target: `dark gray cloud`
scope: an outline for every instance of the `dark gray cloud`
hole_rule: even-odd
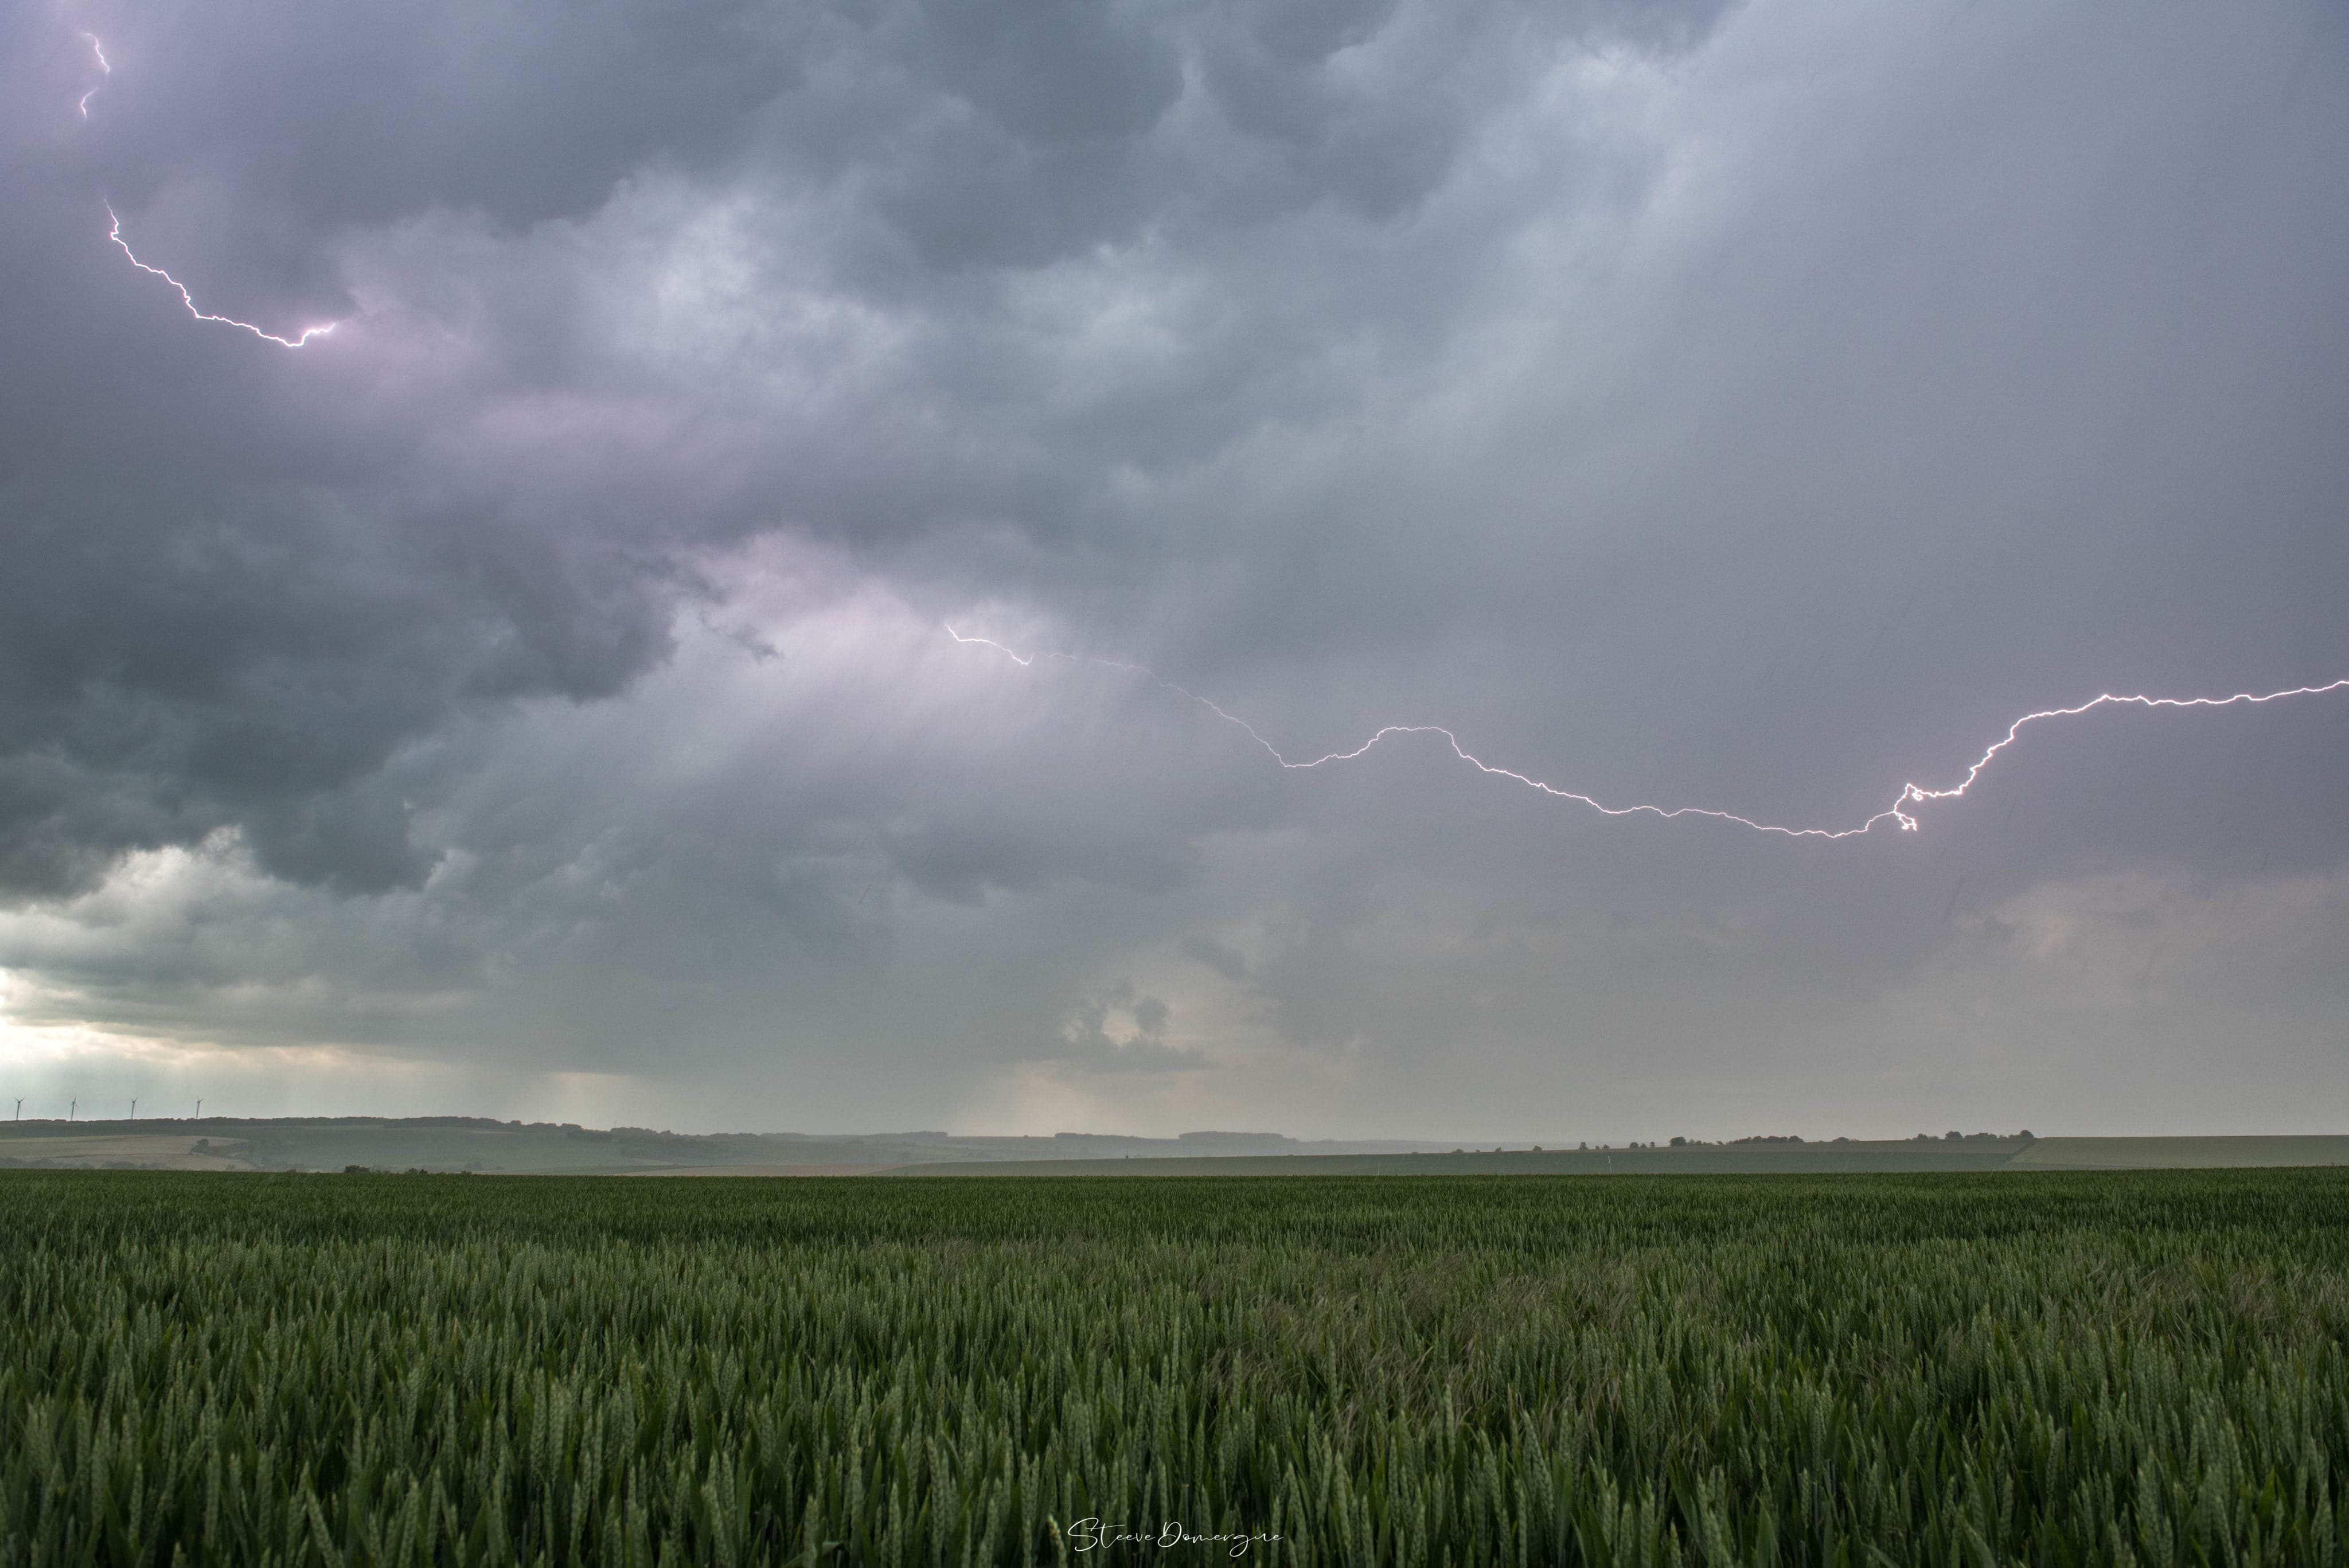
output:
[[[40,306],[12,317],[7,507],[30,548],[5,605],[14,795],[5,863],[27,892],[80,887],[117,853],[242,826],[273,874],[364,890],[415,880],[425,862],[367,778],[469,704],[545,694],[606,697],[664,655],[675,603],[711,593],[695,553],[777,527],[864,544],[1017,556],[1019,576],[1058,576],[1101,520],[1107,468],[1213,449],[1291,373],[1255,336],[1264,309],[1196,324],[1185,301],[1156,327],[1175,380],[1154,390],[1110,348],[1099,397],[1069,398],[1070,361],[1108,300],[1056,299],[1051,267],[1109,244],[1137,244],[1139,294],[1195,292],[1213,255],[1145,256],[1170,214],[1186,247],[1223,247],[1287,214],[1362,205],[1319,151],[1352,119],[1403,112],[1367,158],[1433,185],[1516,29],[1432,29],[1448,47],[1345,84],[1331,56],[1413,32],[1388,7],[1257,37],[1231,18],[1083,6],[999,16],[958,7],[352,13],[263,5],[231,14],[77,12],[113,73],[54,16],[31,21],[13,102],[50,104],[52,123],[20,123],[13,272]],[[201,288],[204,308],[277,326],[342,317],[341,336],[293,362],[232,330],[189,330],[169,289],[111,254],[94,216],[110,201],[140,246]],[[905,858],[928,886],[947,887],[985,850],[912,834]],[[1274,126],[1243,106],[1287,81],[1301,107]],[[1549,26],[1553,49],[1607,33],[1581,17]],[[710,339],[706,302],[751,339]],[[86,123],[57,107],[98,85]],[[1310,403],[1345,395],[1326,373]]]
[[[2100,1075],[2202,1086],[2127,1098],[2120,1121],[2325,1116],[2339,967],[2349,704],[2088,720],[2033,736],[1918,837],[1830,846],[1591,813],[1470,772],[1424,735],[1312,774],[1286,773],[1230,722],[1140,674],[951,643],[943,618],[1019,648],[1142,660],[1309,757],[1394,722],[1444,722],[1490,761],[1594,794],[1841,827],[1960,772],[2017,713],[2113,688],[2198,695],[2349,674],[2344,241],[2349,53],[2329,9],[1565,6],[1371,4],[21,9],[1,22],[0,413],[0,1004],[28,1074],[227,1074],[305,1060],[321,1094],[555,1096],[577,1114],[655,1094],[683,1121],[1216,1125],[1460,1136],[1744,1131],[1747,1114],[1825,1130],[2093,1122]],[[107,209],[209,309],[278,330],[341,323],[298,353],[202,321],[107,241]]]

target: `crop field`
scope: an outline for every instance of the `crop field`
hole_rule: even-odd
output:
[[[2343,1468],[2349,1459],[2349,1171],[2218,1170],[2076,1175],[793,1181],[12,1172],[0,1184],[0,1563],[68,1564],[1294,1563],[2322,1563],[2349,1556]]]

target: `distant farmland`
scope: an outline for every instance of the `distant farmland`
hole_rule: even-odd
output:
[[[171,1173],[1,1173],[0,1563],[1021,1563],[1247,1560],[1324,1563],[2335,1563],[2349,1534],[2349,1171],[1497,1179],[690,1181]]]
[[[926,1131],[855,1135],[744,1134],[688,1135],[634,1127],[608,1128],[457,1117],[348,1117],[0,1123],[0,1168],[119,1168],[265,1171],[369,1169],[547,1175],[1122,1175],[1732,1174],[2325,1166],[2349,1164],[2349,1137],[2081,1138],[1975,1136],[1880,1140],[1744,1139],[1728,1143],[1476,1149],[1404,1140],[1303,1141],[1267,1133],[1193,1132],[1168,1138],[1067,1133],[1048,1137],[984,1137]]]
[[[892,1175],[1055,1176],[1700,1175],[2239,1168],[2349,1166],[2349,1136],[2231,1137],[2075,1137],[1726,1144],[1566,1149],[1424,1150],[1403,1154],[1248,1155],[1176,1160],[1144,1156],[1044,1161],[937,1162],[900,1168]]]

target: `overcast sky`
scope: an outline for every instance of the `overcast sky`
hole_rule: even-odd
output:
[[[1357,760],[1288,771],[1206,698],[1294,761],[1354,748],[1383,724],[1446,725],[1484,761],[1597,797],[1841,829],[1963,772],[2018,714],[2116,691],[2191,698],[2349,677],[2349,21],[2330,3],[1555,5],[1507,0],[845,0],[834,5],[28,1],[0,20],[0,1089],[34,1115],[83,1114],[450,1112],[712,1129],[1186,1130],[1545,1141],[1755,1133],[2349,1131],[2349,692],[2209,712],[2105,711],[2031,727],[1965,796],[1837,842],[1593,810],[1469,768],[1437,734],[1392,735]]]

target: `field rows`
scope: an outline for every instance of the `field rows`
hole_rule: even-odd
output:
[[[716,1182],[22,1174],[1,1177],[0,1561],[11,1564],[1223,1561],[1231,1544],[1102,1544],[1081,1525],[1247,1535],[1250,1559],[1304,1563],[2323,1563],[2339,1561],[2349,1428],[2349,1179],[2312,1171],[2116,1176],[1368,1181]]]

